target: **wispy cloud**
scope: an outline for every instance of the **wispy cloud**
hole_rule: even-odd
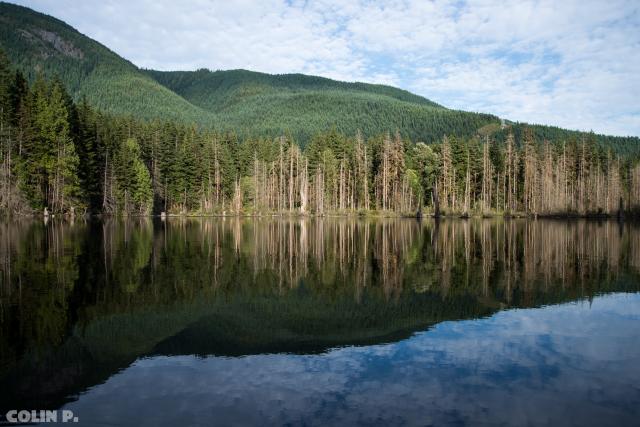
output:
[[[640,135],[640,5],[637,1],[613,0],[608,1],[570,0],[563,1],[529,0],[506,2],[494,0],[463,1],[411,0],[385,2],[324,0],[314,1],[291,0],[223,1],[190,0],[177,2],[155,0],[83,2],[68,0],[19,0],[20,3],[64,20],[140,66],[162,70],[207,68],[214,69],[244,68],[274,73],[301,72],[352,81],[356,80],[397,85],[453,108],[489,112],[511,119],[621,135]]]

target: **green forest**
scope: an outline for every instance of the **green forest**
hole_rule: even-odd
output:
[[[351,136],[334,127],[315,134],[303,147],[290,132],[278,136],[242,137],[235,133],[204,129],[173,120],[143,120],[104,113],[92,107],[85,99],[75,103],[60,80],[38,78],[32,83],[1,54],[0,59],[0,209],[6,215],[35,214],[85,214],[132,215],[168,214],[183,215],[327,214],[440,215],[620,215],[636,213],[640,202],[640,167],[636,157],[614,149],[592,134],[553,140],[541,139],[534,128],[510,124],[496,131],[482,127],[471,137],[444,134],[435,144],[413,141],[396,129],[366,137],[359,130]]]

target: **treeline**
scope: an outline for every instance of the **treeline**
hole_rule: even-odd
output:
[[[574,131],[553,126],[549,126],[536,124],[518,123],[517,122],[498,129],[496,125],[487,125],[488,130],[493,130],[491,136],[496,142],[505,143],[511,134],[519,145],[523,144],[525,136],[530,137],[531,135],[527,133],[532,131],[535,141],[567,141],[573,139],[580,141],[585,136],[585,132]],[[590,133],[588,136],[591,141],[596,141],[600,148],[607,150],[612,149],[614,153],[624,156],[640,156],[640,138],[632,136],[624,137]]]
[[[398,132],[365,139],[360,133],[349,137],[334,129],[315,136],[303,150],[289,134],[274,138],[238,138],[234,133],[219,133],[173,122],[144,122],[99,113],[83,101],[74,103],[61,82],[38,79],[30,86],[20,72],[14,72],[3,54],[0,58],[0,211],[11,214],[43,212],[71,214],[88,213],[144,215],[163,212],[170,214],[345,213],[380,211],[397,214],[415,214],[424,209],[437,214],[531,214],[615,215],[636,211],[640,201],[640,168],[636,159],[620,157],[596,142],[595,137],[538,143],[531,130],[525,129],[519,145],[511,133],[504,142],[481,136],[470,138],[444,137],[440,143],[429,145],[404,139]]]

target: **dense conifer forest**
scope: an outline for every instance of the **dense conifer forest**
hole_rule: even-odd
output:
[[[241,137],[234,133],[208,130],[176,121],[146,121],[103,113],[82,100],[74,102],[61,81],[36,78],[32,84],[1,54],[0,59],[0,209],[7,215],[38,213],[77,215],[86,213],[115,215],[186,214],[364,214],[372,213],[414,215],[422,213],[466,215],[506,214],[547,215],[622,215],[636,212],[640,203],[640,165],[636,159],[598,141],[595,135],[540,141],[533,128],[510,124],[498,129],[480,128],[471,138],[445,134],[434,144],[412,141],[396,129],[366,138],[359,130],[353,136],[332,128],[315,134],[303,148],[290,133],[274,137]]]
[[[128,215],[170,214],[187,215],[286,213],[290,214],[481,215],[623,215],[635,212],[640,201],[640,140],[636,137],[617,137],[504,121],[493,115],[451,110],[410,92],[383,85],[342,82],[303,74],[272,75],[243,70],[162,72],[141,69],[57,19],[20,6],[0,2],[0,90],[0,211],[6,215],[46,213]]]

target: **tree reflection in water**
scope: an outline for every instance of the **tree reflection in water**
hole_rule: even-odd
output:
[[[403,219],[354,220],[348,219],[269,218],[171,219],[164,221],[133,217],[129,220],[22,222],[0,224],[0,313],[1,319],[0,386],[13,392],[2,395],[2,407],[57,407],[143,356],[188,354],[233,356],[268,353],[314,354],[345,345],[367,345],[401,340],[444,320],[479,318],[509,307],[533,307],[592,297],[603,292],[637,291],[640,286],[640,227],[612,222],[495,219],[426,221]]]

